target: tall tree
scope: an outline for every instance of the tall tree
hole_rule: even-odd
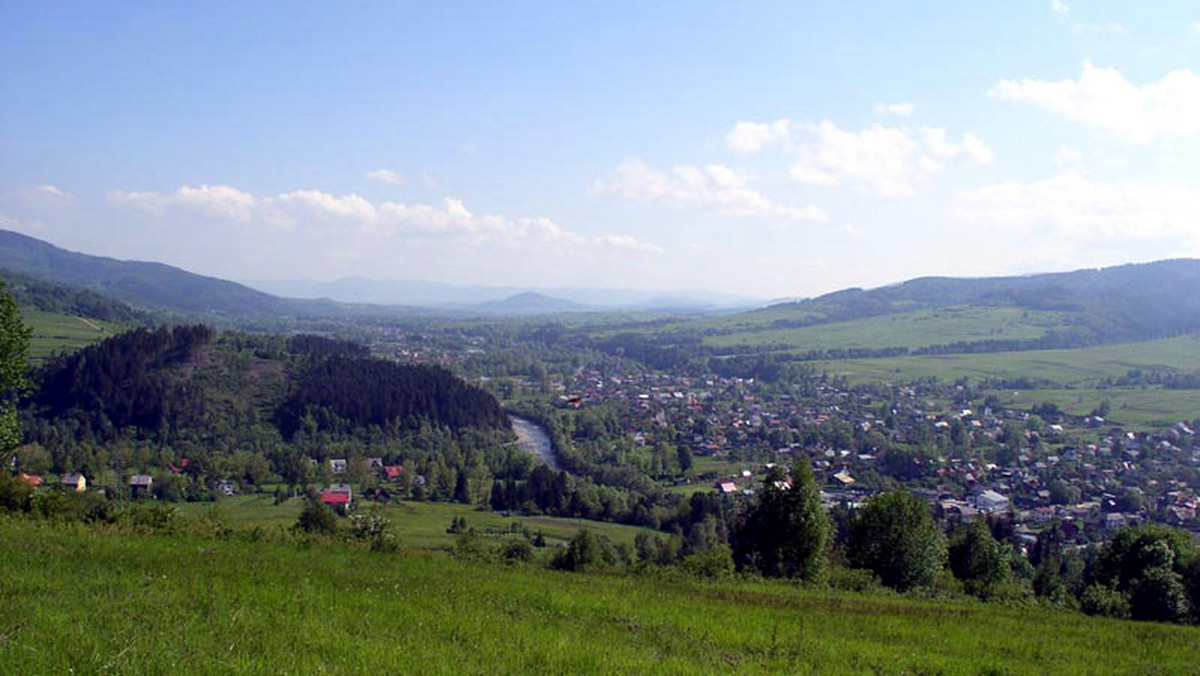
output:
[[[933,584],[946,562],[947,548],[944,536],[933,519],[929,505],[906,491],[898,491],[873,498],[860,510],[851,525],[848,558],[852,566],[871,570],[878,575],[884,584],[901,591]]]
[[[17,416],[17,398],[30,387],[26,377],[27,367],[26,357],[32,330],[22,322],[16,303],[8,292],[5,283],[0,280],[0,451],[7,451],[21,444],[22,437]]]
[[[749,512],[743,524],[734,533],[735,562],[742,568],[753,568],[766,576],[816,580],[823,574],[827,561],[827,552],[831,539],[832,526],[822,507],[818,488],[808,463],[801,463],[793,472],[790,486],[785,475],[778,468],[772,469],[764,481],[756,503]]]

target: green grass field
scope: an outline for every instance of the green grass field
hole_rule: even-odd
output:
[[[1185,336],[1167,339],[1106,345],[1086,348],[967,354],[910,356],[879,359],[860,359],[810,362],[816,369],[847,377],[853,381],[879,381],[905,382],[918,377],[936,377],[950,380],[964,376],[974,378],[1012,378],[1025,377],[1049,380],[1064,386],[1077,386],[1103,379],[1123,376],[1131,369],[1162,369],[1191,370],[1200,369],[1200,336]]]
[[[1194,674],[1200,661],[1200,628],[1123,622],[1026,607],[923,601],[892,595],[866,595],[753,581],[699,583],[658,576],[613,576],[557,572],[535,567],[466,563],[444,557],[376,553],[335,543],[300,544],[176,535],[123,535],[93,532],[82,527],[0,518],[0,600],[0,672],[16,674],[355,674],[378,673],[455,674],[689,674],[714,673],[921,674]]]
[[[766,329],[769,324],[706,338],[704,343],[716,347],[747,346],[753,347],[770,346],[791,350],[904,347],[917,347],[963,341],[1036,339],[1064,321],[1065,313],[1026,310],[1008,307],[947,307],[798,328]]]
[[[120,324],[46,312],[30,308],[21,308],[22,321],[32,329],[29,356],[36,363],[62,351],[70,352],[125,330]]]
[[[468,527],[474,528],[480,533],[507,529],[515,522],[535,533],[541,530],[549,546],[566,543],[580,530],[585,528],[606,536],[616,543],[632,544],[636,535],[645,529],[612,523],[544,516],[507,516],[489,511],[479,511],[469,505],[435,502],[403,502],[384,506],[379,509],[392,523],[392,530],[406,550],[428,552],[449,550],[453,545],[456,537],[445,532],[454,518],[466,518]],[[257,526],[266,529],[289,528],[294,524],[303,506],[302,498],[293,498],[277,506],[270,494],[249,494],[219,499],[215,506],[221,520],[234,529],[248,530]],[[214,508],[214,503],[180,503],[174,507],[185,517],[200,518],[210,513]],[[374,509],[373,504],[364,502],[359,508],[368,512]]]

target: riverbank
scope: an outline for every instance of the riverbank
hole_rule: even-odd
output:
[[[518,445],[525,450],[535,455],[541,459],[552,469],[557,471],[561,469],[548,432],[539,424],[531,420],[510,414],[509,416],[513,430],[518,438]]]

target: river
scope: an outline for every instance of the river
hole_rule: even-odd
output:
[[[510,414],[511,425],[518,438],[517,442],[520,447],[540,458],[552,469],[556,471],[560,469],[554,450],[552,442],[546,430],[534,421]]]

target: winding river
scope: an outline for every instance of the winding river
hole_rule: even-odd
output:
[[[560,469],[558,461],[554,451],[552,442],[546,430],[534,421],[510,414],[511,425],[518,438],[517,442],[520,447],[542,459],[550,468],[556,471]]]

